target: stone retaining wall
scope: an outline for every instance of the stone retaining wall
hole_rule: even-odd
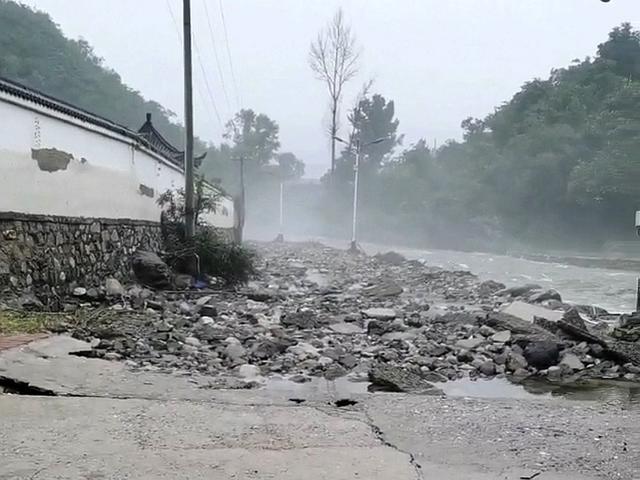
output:
[[[111,276],[126,281],[131,276],[130,256],[138,247],[158,252],[161,248],[160,223],[122,219],[103,219],[32,215],[9,212],[0,212],[0,289],[24,291],[47,292],[54,288],[60,293],[77,286],[96,286],[104,283],[105,277]]]

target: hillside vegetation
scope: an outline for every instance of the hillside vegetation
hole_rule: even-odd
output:
[[[57,24],[46,14],[9,0],[0,0],[0,76],[17,82],[112,120],[136,131],[143,123],[147,112],[152,114],[155,126],[175,145],[183,144],[182,127],[175,123],[174,114],[156,102],[147,100],[137,91],[127,86],[116,72],[105,66],[86,40],[74,40],[66,38]]]

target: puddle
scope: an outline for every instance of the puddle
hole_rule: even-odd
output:
[[[640,408],[640,384],[636,383],[610,380],[591,380],[578,383],[561,385],[535,379],[527,380],[520,384],[513,383],[505,378],[496,378],[489,380],[472,380],[468,378],[442,383],[435,385],[444,391],[446,395],[453,397],[464,397],[504,399],[551,399],[555,397],[576,401],[594,401],[602,403],[618,403],[627,407]]]
[[[533,399],[545,397],[552,398],[548,392],[532,393],[528,391],[521,385],[514,384],[505,378],[496,378],[489,380],[473,380],[469,378],[465,378],[457,380],[434,384],[448,396],[455,397],[467,397],[495,399]]]
[[[640,408],[640,384],[636,383],[608,380],[593,380],[565,385],[554,384],[540,380],[527,380],[522,383],[514,383],[505,378],[495,378],[488,380],[466,378],[434,384],[450,397],[463,397],[493,399],[544,399],[563,398],[574,401],[594,401],[602,403],[616,403],[627,407]],[[364,379],[360,380],[348,377],[342,377],[332,381],[321,378],[315,378],[305,383],[297,383],[285,377],[271,377],[266,380],[264,387],[267,391],[284,392],[294,399],[303,399],[308,397],[328,395],[344,399],[354,394],[379,393],[370,391],[371,384]]]
[[[347,377],[342,377],[332,381],[327,380],[323,378],[313,378],[310,382],[300,383],[293,382],[289,379],[281,377],[271,377],[266,380],[265,385],[265,389],[269,391],[280,392],[285,392],[294,397],[301,397],[317,395],[329,395],[341,397],[347,397],[352,394],[363,394],[368,392],[369,383],[365,381],[355,381]]]

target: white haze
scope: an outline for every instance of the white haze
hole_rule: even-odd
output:
[[[364,81],[375,77],[374,91],[394,100],[401,131],[406,134],[406,145],[422,137],[440,142],[460,136],[459,121],[468,116],[482,116],[507,99],[527,80],[548,75],[551,69],[595,53],[596,44],[604,40],[611,28],[626,20],[640,26],[640,3],[636,0],[613,0],[608,3],[588,0],[222,0],[241,102],[237,102],[227,59],[218,0],[206,0],[230,102],[226,102],[216,66],[202,0],[193,0],[194,30],[202,61],[223,122],[240,106],[266,113],[281,125],[282,151],[292,151],[307,162],[307,176],[318,177],[328,168],[328,145],[322,122],[328,115],[323,85],[314,79],[306,63],[309,43],[341,5],[363,48],[361,73],[346,92],[343,113]],[[127,84],[182,116],[182,72],[180,36],[169,14],[169,3],[179,25],[181,21],[181,0],[30,0],[23,2],[48,12],[68,36],[85,38]],[[207,95],[200,66],[196,61],[196,133],[205,140],[221,141],[221,128]]]

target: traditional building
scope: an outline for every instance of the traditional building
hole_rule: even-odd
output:
[[[150,115],[137,133],[112,121],[13,82],[0,78],[0,242],[0,287],[29,288],[101,283],[109,274],[124,278],[129,270],[128,256],[138,247],[157,249],[160,245],[160,207],[156,199],[166,191],[182,188],[184,184],[184,154],[168,142],[154,127]],[[231,233],[235,227],[233,199],[223,195],[217,212],[204,217],[208,223]]]

